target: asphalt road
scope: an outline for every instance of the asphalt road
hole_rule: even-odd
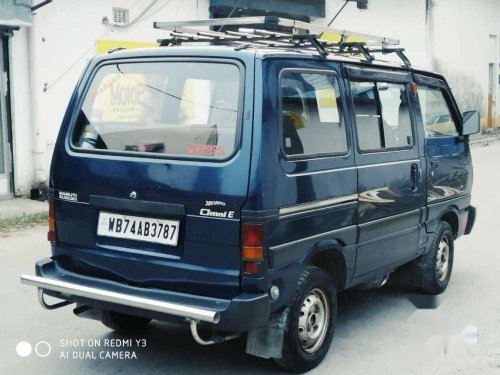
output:
[[[403,291],[386,287],[373,291],[349,291],[341,295],[338,326],[332,347],[323,364],[311,373],[324,374],[500,374],[500,253],[498,236],[500,231],[500,143],[472,149],[475,165],[475,181],[472,203],[478,207],[478,217],[473,235],[463,237],[457,242],[453,275],[447,291],[440,299],[436,300],[434,309],[416,309],[409,296]],[[117,374],[155,373],[176,374],[262,374],[283,373],[269,361],[245,355],[243,339],[205,348],[194,343],[186,327],[181,327],[155,322],[145,331],[131,337],[113,333],[98,322],[74,317],[70,306],[54,311],[43,310],[38,304],[35,288],[19,285],[20,273],[32,273],[35,260],[50,255],[44,227],[0,235],[0,334],[0,374],[85,374],[94,373]],[[130,359],[113,359],[99,358],[122,350],[138,357]],[[15,353],[18,343],[23,341],[30,343],[18,346],[20,354],[28,354],[30,344],[33,352],[24,358]],[[42,358],[35,353],[35,345],[41,342],[36,349],[41,356],[46,355],[50,344],[51,353]],[[92,354],[97,359],[78,359]],[[120,348],[115,346],[120,343],[128,346]],[[134,338],[132,342],[123,340]]]

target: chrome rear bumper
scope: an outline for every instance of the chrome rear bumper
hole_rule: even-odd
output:
[[[21,282],[25,284],[34,286],[42,290],[54,291],[69,296],[75,296],[137,308],[148,310],[170,315],[178,316],[200,321],[216,324],[220,321],[220,312],[164,301],[131,295],[93,287],[37,276],[25,275],[21,275]]]

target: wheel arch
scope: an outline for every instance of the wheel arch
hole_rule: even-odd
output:
[[[337,291],[343,290],[346,284],[348,271],[349,268],[345,250],[345,245],[341,240],[335,239],[330,240],[324,240],[317,243],[306,255],[301,262],[304,267],[310,265],[312,265],[323,269],[329,273],[334,281]]]
[[[438,222],[442,221],[446,222],[451,226],[453,233],[454,238],[456,239],[458,234],[459,228],[459,214],[460,210],[458,206],[454,204],[449,204],[445,205],[441,203],[439,206],[430,209],[428,220],[426,223],[427,233],[434,233],[436,229]]]
[[[454,238],[457,238],[459,227],[459,221],[458,208],[451,206],[453,207],[450,207],[444,212],[440,215],[439,219],[442,221],[446,222],[451,226]]]

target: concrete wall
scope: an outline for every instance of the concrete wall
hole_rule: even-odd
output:
[[[493,64],[492,117],[500,127],[500,88],[498,84],[499,68],[500,32],[500,0],[428,0],[414,1],[388,0],[370,0],[368,10],[358,10],[354,3],[347,6],[332,26],[399,38],[402,46],[406,48],[408,56],[414,65],[437,71],[447,78],[462,111],[480,109],[484,124],[488,108],[489,64]],[[315,21],[323,24],[329,21],[344,2],[340,0],[326,1],[327,19]]]
[[[431,52],[428,63],[430,67],[446,76],[462,110],[479,109],[483,118],[487,115],[489,71],[489,64],[494,63],[494,88],[493,96],[496,97],[498,92],[498,67],[499,63],[498,54],[500,31],[500,2],[496,0],[478,0],[474,1],[466,0],[428,0],[428,41]],[[500,116],[500,107],[494,104],[494,110]]]
[[[194,18],[209,18],[208,0],[170,1],[157,1],[151,9],[138,21],[127,28],[111,28],[102,24],[102,19],[105,15],[112,22],[112,6],[130,8],[130,22],[140,14],[151,1],[121,0],[73,0],[71,1],[56,1],[38,10],[34,16],[32,27],[15,31],[11,41],[12,47],[12,80],[16,94],[14,100],[14,111],[16,190],[16,195],[28,194],[32,185],[47,182],[53,148],[65,110],[74,87],[86,64],[97,53],[95,44],[99,39],[153,42],[167,34],[163,31],[153,29],[152,21]]]
[[[130,21],[134,20],[152,0],[73,0],[69,1],[56,1],[38,10],[33,19],[33,26],[16,31],[11,39],[15,162],[16,194],[27,194],[33,184],[46,182],[53,148],[63,115],[73,89],[86,63],[96,52],[96,40],[103,39],[152,42],[168,33],[152,28],[152,21],[195,18],[208,18],[208,0],[187,0],[157,1],[145,16],[128,28],[110,28],[102,24],[102,17],[107,16],[112,22],[112,6],[118,6],[130,9]],[[484,117],[487,109],[489,63],[493,63],[495,87],[492,100],[498,96],[498,58],[500,31],[500,0],[369,0],[368,10],[358,10],[355,4],[350,2],[332,26],[391,37],[399,38],[414,65],[430,68],[444,74],[448,79],[462,110],[480,108]],[[342,0],[326,0],[326,18],[314,21],[325,25],[343,4]],[[500,115],[500,100],[493,104],[496,114]]]

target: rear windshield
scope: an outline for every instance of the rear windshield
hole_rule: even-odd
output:
[[[79,148],[118,152],[162,154],[186,158],[198,157],[224,159],[231,155],[235,149],[238,121],[240,90],[240,73],[237,65],[225,63],[185,62],[148,62],[146,63],[120,63],[102,66],[97,72],[83,102],[72,137],[73,145]]]

